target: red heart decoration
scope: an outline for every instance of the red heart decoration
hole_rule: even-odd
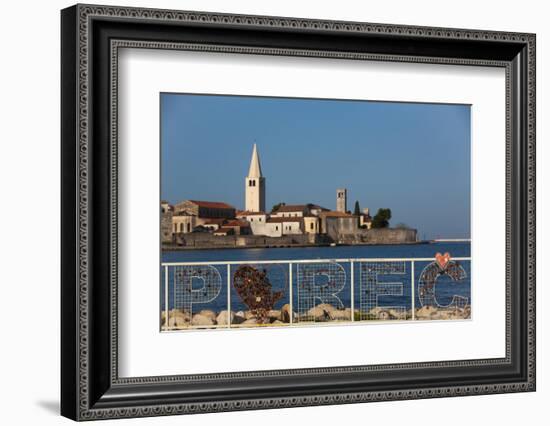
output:
[[[444,270],[446,267],[451,258],[451,256],[447,251],[446,253],[442,255],[442,254],[438,252],[435,256],[435,259],[438,264],[440,267],[440,268]]]

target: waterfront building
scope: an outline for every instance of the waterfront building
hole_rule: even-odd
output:
[[[303,217],[303,227],[304,233],[309,234],[319,234],[320,232],[320,218],[315,215],[307,215]]]
[[[259,212],[237,211],[236,218],[246,221],[249,225],[252,234],[257,235],[269,235],[270,231],[266,226],[268,216],[264,211]]]
[[[164,213],[173,212],[175,207],[168,202],[164,200],[161,200],[161,212]]]
[[[330,209],[325,208],[315,204],[308,204],[309,212],[309,214],[316,216],[320,216],[321,213],[324,212],[330,211]]]
[[[219,229],[228,220],[221,218],[217,219],[210,219],[205,221],[202,225],[205,228],[210,231],[214,231]]]
[[[359,217],[359,223],[360,227],[368,229],[371,229],[372,225],[372,218],[369,213],[369,208],[364,208],[363,211]]]
[[[227,227],[222,227],[212,233],[215,236],[223,236],[234,235],[235,233],[233,228]]]
[[[355,238],[363,232],[359,227],[359,218],[356,216],[339,212],[332,212],[339,214],[325,215],[325,232],[334,242],[340,243],[347,238]]]
[[[275,218],[294,217],[302,217],[309,213],[308,205],[286,205],[282,204],[273,212],[272,212],[270,216]]]
[[[232,229],[234,235],[248,235],[251,233],[250,228],[250,226],[248,222],[244,220],[234,219],[235,220],[226,221],[228,222],[224,223],[221,229]]]
[[[163,200],[161,203],[161,243],[172,243],[172,220],[174,207],[167,202]]]
[[[303,234],[303,218],[299,217],[271,217],[267,219],[267,222],[272,229],[273,227],[275,232],[281,231],[281,235],[299,235]]]
[[[324,211],[319,215],[320,223],[320,233],[328,234],[328,223],[331,221],[336,219],[336,223],[339,219],[343,219],[342,222],[351,225],[348,229],[355,228],[357,231],[358,227],[358,217],[354,216],[351,214],[345,212],[335,211]]]
[[[172,215],[172,234],[184,233],[188,233],[193,232],[194,228],[198,225],[196,216],[192,215],[185,211],[181,211]]]
[[[260,160],[256,144],[254,144],[248,175],[245,179],[245,210],[252,212],[261,212],[265,211],[265,179],[262,175]]]
[[[223,202],[202,201],[194,200],[186,200],[174,205],[175,214],[183,212],[198,218],[198,224],[202,224],[209,219],[221,218],[230,219],[235,218],[236,209],[232,206]]]
[[[336,211],[345,213],[348,211],[347,208],[347,189],[345,188],[341,188],[336,190]]]
[[[271,217],[304,217],[309,215],[318,216],[321,212],[330,210],[315,204],[309,203],[308,204],[298,205],[289,205],[283,204],[279,205],[275,211],[271,213]]]

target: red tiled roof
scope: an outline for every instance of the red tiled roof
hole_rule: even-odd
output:
[[[266,213],[261,211],[260,212],[242,211],[240,211],[240,210],[236,212],[236,216],[244,216],[261,215],[266,215]]]
[[[226,203],[222,202],[201,201],[199,200],[189,200],[190,202],[199,206],[200,207],[209,208],[230,209],[234,209],[234,207]]]
[[[306,210],[308,206],[306,205],[282,205],[273,213],[286,212],[292,212],[301,211],[299,212]]]
[[[221,225],[227,220],[223,218],[217,218],[219,219],[214,218],[212,219],[210,219],[204,222],[204,225],[213,225],[211,224]]]
[[[323,207],[315,204],[308,204],[309,209],[313,209],[325,211],[329,211],[329,209]]]

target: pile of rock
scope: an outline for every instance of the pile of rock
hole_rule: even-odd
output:
[[[238,327],[263,326],[278,326],[290,323],[291,313],[289,304],[285,304],[281,309],[269,311],[264,321],[260,321],[250,310],[236,312],[224,310],[217,313],[211,310],[203,310],[191,316],[188,312],[178,309],[169,310],[168,324],[166,324],[165,311],[161,313],[162,330],[176,330],[190,328],[214,328],[228,325],[229,319],[232,326]],[[322,303],[301,314],[292,312],[293,323],[322,322],[352,322],[352,311],[350,307],[342,309],[326,303]],[[471,318],[471,306],[446,308],[427,306],[416,309],[415,318],[419,320],[458,320]],[[366,312],[355,309],[353,314],[355,321],[361,321],[410,320],[412,311],[383,307],[375,307]]]
[[[224,310],[217,313],[211,310],[203,310],[190,316],[190,313],[179,309],[173,309],[169,311],[168,318],[168,324],[166,324],[166,315],[164,311],[161,314],[161,324],[163,330],[174,330],[185,329],[190,327],[207,328],[216,328],[219,326],[227,326],[229,318],[232,326],[274,325],[273,326],[288,324],[290,321],[290,308],[289,304],[285,304],[280,310],[271,310],[263,322],[258,319],[250,310],[237,312]]]
[[[453,307],[445,308],[430,306],[425,306],[415,311],[415,315],[416,319],[423,320],[450,320],[471,319],[471,306],[467,305],[464,307]]]
[[[404,320],[411,319],[411,310],[406,310],[393,308],[383,307],[377,307],[370,309],[366,315],[362,316],[366,318],[361,318],[359,319],[382,320]]]
[[[340,309],[330,304],[322,303],[310,309],[306,312],[302,314],[298,314],[296,317],[297,322],[312,322],[310,321],[319,322],[342,321],[351,321],[352,317],[351,308]]]

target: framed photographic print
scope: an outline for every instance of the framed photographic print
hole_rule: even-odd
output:
[[[535,391],[535,39],[532,34],[83,5],[62,10],[62,414],[76,420],[148,416],[527,391]]]

